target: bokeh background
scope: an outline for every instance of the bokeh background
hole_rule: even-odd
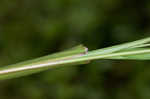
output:
[[[92,50],[139,39],[150,36],[150,0],[0,0],[0,66],[16,63],[22,61],[27,60],[46,55],[66,49],[79,44],[83,44]],[[150,61],[130,61],[108,60],[97,60],[85,65],[65,67],[50,70],[29,76],[8,80],[0,81],[0,99],[150,99]]]

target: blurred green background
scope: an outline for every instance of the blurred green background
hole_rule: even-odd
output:
[[[79,44],[83,44],[92,50],[139,39],[150,36],[150,0],[0,0],[0,66],[16,63],[22,61],[27,60],[46,55],[66,49]],[[0,99],[150,99],[150,61],[132,61],[98,60],[85,65],[65,67],[50,70],[29,76],[8,80],[0,81]]]

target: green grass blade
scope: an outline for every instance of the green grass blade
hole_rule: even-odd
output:
[[[121,60],[150,60],[150,53],[146,53],[144,54],[143,52],[142,54],[132,55],[123,56],[111,57],[105,59],[113,59],[118,60],[116,59]],[[150,50],[150,48],[133,48],[135,49],[131,49],[120,51],[118,52],[124,52],[137,51],[146,50]],[[117,52],[116,51],[116,53],[117,53]]]
[[[28,75],[39,72],[52,68],[54,67],[50,65],[54,62],[55,64],[56,62],[57,61],[62,60],[69,59],[85,54],[87,52],[87,48],[81,45],[78,46],[73,48],[72,49],[61,52],[54,54],[50,55],[35,59],[19,63],[7,66],[0,68],[0,79],[7,79],[19,77],[23,76]],[[83,64],[88,62],[85,61],[83,62],[76,63],[79,64]],[[70,65],[69,63],[68,65]],[[73,65],[75,65],[74,63]]]
[[[99,55],[92,55],[90,54],[89,56],[88,52],[86,55],[81,55],[83,56],[77,57],[76,58],[69,60],[71,59],[62,61],[61,60],[58,64],[57,62],[57,66],[59,64],[67,64],[72,63],[81,62],[89,60],[91,61],[91,60],[106,59],[112,57],[124,56],[135,55],[145,54],[150,53],[150,49],[144,49],[146,50],[133,51],[116,53],[107,54]]]
[[[150,49],[146,48],[141,48],[149,46],[148,42],[150,42],[150,37],[140,40],[139,40],[132,42],[127,43],[114,46],[101,49],[88,52],[87,53],[87,48],[81,45],[73,48],[69,50],[67,50],[63,52],[58,53],[46,56],[32,60],[23,62],[16,64],[11,65],[0,68],[0,79],[6,79],[19,77],[35,73],[43,71],[54,67],[58,67],[62,66],[80,64],[87,63],[88,61],[100,59],[122,59],[146,60],[150,60]]]
[[[130,49],[135,48],[139,48],[150,47],[150,44],[142,44],[140,45],[131,47]]]
[[[117,45],[114,46],[101,49],[90,52],[89,53],[88,55],[96,55],[107,54],[122,50],[129,48],[133,48],[135,46],[139,46],[146,43],[150,42],[150,37],[143,39],[131,42]]]

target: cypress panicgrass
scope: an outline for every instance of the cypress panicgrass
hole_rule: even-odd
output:
[[[150,43],[150,37],[127,43],[113,46],[92,51],[88,51],[87,48],[82,45],[80,45],[78,46],[65,51],[42,57],[35,59],[19,63],[7,66],[1,67],[0,70],[0,80],[8,79],[13,78],[29,75],[43,71],[53,68],[65,66],[70,66],[80,64],[84,64],[89,62],[89,61],[101,59],[106,59],[125,60],[150,60],[150,48],[147,48],[150,46],[149,41]]]

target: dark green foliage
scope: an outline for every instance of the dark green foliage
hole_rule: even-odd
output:
[[[97,49],[138,39],[150,36],[149,30],[150,22],[149,24],[150,16],[149,12],[150,10],[150,0],[134,0],[130,1],[124,0],[23,0],[25,1],[15,0],[10,1],[6,0],[0,0],[0,65],[2,66],[19,62],[25,60],[31,59],[65,49],[81,43],[86,45],[90,50]],[[83,66],[83,65],[71,67],[66,67],[58,69],[55,69],[38,74],[21,78],[2,81],[0,83],[0,98],[3,99],[65,99],[120,99],[150,99],[149,92],[150,88],[149,84],[150,76],[149,72],[150,70],[149,65],[150,65],[149,61],[127,61],[99,60]]]

